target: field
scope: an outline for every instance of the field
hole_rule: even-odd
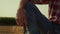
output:
[[[0,17],[0,34],[23,34],[23,27],[19,26],[17,26],[16,21],[14,17]]]
[[[17,26],[0,26],[0,34],[23,34],[23,27]]]

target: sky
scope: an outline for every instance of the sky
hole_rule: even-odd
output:
[[[0,17],[16,17],[16,13],[19,6],[20,0],[0,0]],[[36,3],[37,8],[38,7],[42,14],[44,14],[47,18],[48,16],[48,4],[44,5],[37,5]]]

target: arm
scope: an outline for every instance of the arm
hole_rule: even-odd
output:
[[[17,25],[22,26],[24,26],[26,23],[27,22],[25,13],[24,6],[27,4],[28,0],[21,0],[19,8],[17,11],[16,17],[16,21]]]
[[[36,0],[32,1],[34,4],[48,4],[49,2],[49,0]]]
[[[49,2],[49,0],[22,0],[20,3],[20,7],[24,7],[27,3],[31,1],[32,3],[37,4],[48,4]]]

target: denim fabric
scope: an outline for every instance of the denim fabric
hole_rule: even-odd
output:
[[[27,34],[27,30],[25,25],[24,28],[24,34]]]
[[[60,34],[60,24],[53,23],[52,25],[53,25],[52,33],[55,34]]]
[[[42,30],[41,29],[47,33],[44,34],[47,34],[48,30],[51,30],[52,28],[52,23],[42,14],[39,10],[33,3],[30,2],[26,4],[25,8],[27,16],[28,23],[27,21],[27,23],[30,34],[40,34],[40,31],[38,30]]]
[[[31,11],[31,9],[26,10],[27,20],[28,22],[27,22],[27,26],[29,30],[29,34],[40,34],[40,31],[37,25],[37,17],[35,16],[35,13],[33,11]],[[28,8],[28,6],[25,9]],[[29,5],[28,3],[27,5]],[[31,4],[32,6],[34,6]],[[33,9],[32,9],[33,10]],[[29,10],[29,11],[28,11]],[[26,28],[26,27],[25,27]],[[25,30],[26,31],[26,30]],[[25,33],[26,33],[26,32]]]
[[[60,25],[56,25],[55,23],[54,28],[55,26],[55,32],[53,33],[57,34],[60,34]]]

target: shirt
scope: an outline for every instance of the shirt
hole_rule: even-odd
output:
[[[60,24],[60,0],[36,0],[34,1],[33,2],[33,3],[38,4],[49,4],[49,11],[48,9],[49,13],[49,20],[52,21],[57,24]]]

